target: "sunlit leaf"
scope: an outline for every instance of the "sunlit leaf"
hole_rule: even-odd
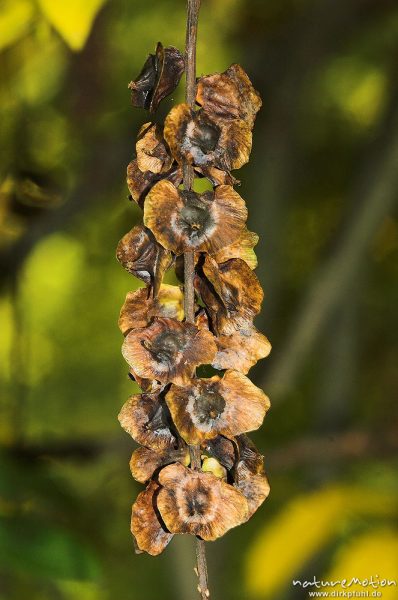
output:
[[[353,539],[343,546],[336,554],[331,569],[322,579],[329,581],[339,581],[346,579],[349,583],[354,577],[362,581],[372,577],[381,585],[384,579],[398,581],[398,533],[385,529],[379,529]],[[397,596],[397,585],[382,585],[378,589],[382,594],[383,600],[395,600]],[[365,588],[361,585],[354,584],[345,589],[340,585],[336,585],[335,590],[341,592],[347,589],[352,592],[362,592],[367,589],[374,590],[374,588]]]
[[[8,0],[2,3],[0,10],[0,51],[14,43],[27,32],[30,26],[34,10],[33,3],[27,0]]]
[[[331,486],[313,493],[297,497],[259,533],[248,553],[246,564],[246,582],[249,593],[255,597],[259,596],[268,598],[295,576],[311,557],[326,545],[335,536],[339,526],[353,515],[389,515],[394,513],[394,502],[391,496],[356,487]],[[263,565],[272,565],[272,569],[265,569]]]
[[[75,51],[81,50],[84,46],[92,28],[94,20],[97,14],[107,0],[86,0],[83,2],[80,0],[69,0],[62,2],[51,0],[39,0],[40,8],[47,19],[63,38],[70,48]]]

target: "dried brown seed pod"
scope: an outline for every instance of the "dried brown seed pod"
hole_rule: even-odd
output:
[[[130,462],[130,468],[133,478],[141,483],[146,483],[149,479],[153,477],[155,472],[162,467],[172,463],[179,462],[187,467],[190,463],[190,456],[188,448],[185,444],[175,449],[171,448],[161,451],[156,451],[142,446],[136,449],[133,453]]]
[[[236,443],[223,436],[218,436],[212,439],[204,440],[201,445],[202,451],[214,457],[229,471],[232,469],[236,461]]]
[[[155,481],[151,481],[145,490],[140,493],[132,507],[131,530],[139,550],[144,551],[154,556],[159,555],[173,538],[173,533],[168,532],[156,507],[156,498],[159,490],[159,486]]]
[[[241,373],[234,371],[226,371],[223,377],[216,376],[206,379],[194,379],[189,386],[181,387],[173,384],[165,397],[173,420],[182,438],[190,445],[198,444],[207,439],[212,439],[219,435],[230,437],[257,429],[261,424],[270,405],[268,397],[247,378]]]
[[[218,347],[218,351],[212,365],[215,368],[220,370],[229,369],[233,369],[241,372],[247,374],[251,367],[255,365],[257,361],[268,356],[271,350],[271,345],[268,339],[253,326],[249,325],[247,328],[236,332],[231,335],[221,335],[216,338],[216,342]]]
[[[135,441],[154,450],[159,451],[174,448],[177,444],[177,439],[170,429],[170,424],[168,421],[166,412],[157,394],[148,394],[144,393],[131,396],[124,405],[121,410],[118,417],[120,424],[125,431],[130,434]]]
[[[164,274],[173,262],[173,258],[170,252],[161,246],[156,240],[150,230],[146,229],[143,225],[138,225],[131,230],[122,238],[118,244],[116,254],[117,259],[127,271],[147,284],[151,286],[154,293],[156,295],[161,283]]]
[[[156,48],[155,55],[150,54],[147,59],[142,70],[136,79],[130,82],[128,87],[131,91],[131,98],[133,106],[148,109],[152,112],[156,111],[161,100],[173,92],[177,86],[184,71],[184,59],[179,50],[172,46],[164,48],[159,41]]]
[[[244,120],[229,120],[221,119],[214,115],[208,113],[202,109],[194,111],[186,104],[179,104],[172,109],[166,118],[164,129],[164,136],[173,156],[180,164],[184,162],[199,167],[215,167],[224,171],[228,171],[239,168],[248,162],[252,144],[252,134],[250,128]]]
[[[254,88],[248,76],[241,66],[237,64],[233,64],[223,73],[217,73],[199,78],[198,80],[196,100],[207,112],[214,113],[223,118],[230,118],[241,119],[247,122],[252,129],[255,118],[257,113],[261,107],[262,103],[261,99],[258,93]]]
[[[249,519],[269,495],[270,489],[269,483],[264,472],[264,462],[262,456],[248,436],[244,435],[237,436],[239,458],[234,470],[234,474],[235,486],[243,493],[247,500],[249,508],[248,519]]]
[[[118,323],[123,336],[133,329],[145,327],[149,324],[153,317],[163,317],[176,319],[182,321],[184,317],[184,308],[183,304],[184,296],[180,287],[166,284],[161,284],[156,298],[150,295],[147,288],[142,288],[133,292],[128,292],[124,303],[121,309]]]
[[[142,208],[143,208],[146,195],[153,186],[162,179],[167,179],[176,185],[180,184],[182,180],[182,169],[176,164],[172,165],[166,173],[157,174],[150,171],[142,171],[139,169],[137,159],[133,159],[129,164],[127,168],[127,185],[132,199]]]
[[[131,367],[129,370],[129,378],[135,381],[144,393],[155,393],[159,394],[165,388],[166,384],[154,380],[142,378],[136,374]]]
[[[214,258],[219,264],[233,258],[239,258],[245,261],[252,270],[257,267],[257,257],[254,251],[254,248],[258,242],[259,238],[257,234],[253,232],[251,232],[245,227],[241,232],[240,236],[235,242],[223,248],[214,255]]]
[[[233,243],[238,239],[244,227],[247,217],[247,209],[244,201],[232,187],[224,185],[216,187],[213,191],[208,191],[202,194],[191,191],[179,190],[168,181],[160,181],[151,190],[146,199],[144,210],[144,223],[153,233],[156,239],[166,248],[178,255],[190,251],[206,252],[212,254]]]
[[[122,349],[123,356],[128,363],[141,378],[152,379],[165,383],[173,382],[179,385],[188,384],[195,371],[196,367],[201,364],[211,364],[215,356],[217,349],[213,336],[208,330],[199,330],[196,326],[186,322],[182,323],[173,319],[163,318],[155,318],[153,322],[149,327],[136,329],[130,332],[125,339]]]
[[[169,531],[173,533],[187,533],[196,535],[207,541],[212,541],[222,536],[230,529],[245,521],[247,517],[248,506],[245,497],[236,489],[210,473],[206,473],[190,470],[177,463],[167,466],[159,472],[159,482],[162,486],[157,497],[157,505],[162,518]]]
[[[231,335],[243,329],[247,329],[252,323],[253,317],[259,313],[263,297],[263,292],[257,277],[247,264],[242,259],[232,259],[220,264],[207,255],[203,265],[203,276],[195,278],[195,286],[205,305],[209,314],[213,330],[219,335]]]
[[[166,173],[171,167],[173,160],[164,141],[162,128],[156,123],[146,123],[140,128],[137,139],[136,146],[137,160],[138,168],[143,172],[150,171],[155,174]]]

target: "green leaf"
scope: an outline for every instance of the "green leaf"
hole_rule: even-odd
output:
[[[39,0],[39,5],[45,17],[62,37],[71,49],[75,51],[80,51],[84,46],[92,28],[94,20],[101,7],[105,4],[106,0],[73,0],[60,1],[54,0]]]
[[[37,577],[71,579],[94,579],[98,574],[98,567],[93,555],[82,543],[67,531],[61,528],[50,525],[45,521],[26,516],[15,516],[11,518],[0,518],[0,562],[3,571],[20,572],[29,572]]]

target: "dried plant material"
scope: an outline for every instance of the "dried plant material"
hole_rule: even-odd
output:
[[[183,293],[180,287],[166,284],[161,284],[158,293],[156,297],[149,295],[147,288],[142,288],[133,292],[128,292],[124,303],[121,309],[118,324],[123,335],[127,335],[131,330],[138,328],[146,327],[154,317],[163,317],[175,319],[182,321],[184,317]]]
[[[142,446],[136,449],[133,453],[130,462],[130,470],[135,480],[141,483],[146,483],[162,467],[175,462],[180,462],[187,467],[190,463],[190,457],[188,447],[184,444],[177,448],[170,448],[159,452]]]
[[[184,59],[179,50],[172,46],[164,48],[160,42],[157,45],[155,55],[150,54],[147,59],[142,70],[136,79],[130,82],[129,87],[131,91],[131,99],[133,106],[140,108],[148,109],[152,112],[156,111],[161,100],[172,93],[177,86],[184,71]]]
[[[142,280],[153,289],[154,295],[156,295],[161,283],[164,274],[173,262],[173,258],[170,252],[161,246],[156,240],[150,230],[141,225],[138,225],[128,232],[120,241],[117,247],[116,256],[118,260],[127,271],[136,277]]]
[[[236,489],[210,473],[197,472],[186,468],[177,463],[167,466],[159,472],[159,482],[162,486],[157,497],[157,505],[160,513],[169,531],[173,533],[189,533],[198,536],[207,541],[215,540],[223,535],[229,530],[246,520],[248,508],[246,498]]]
[[[144,393],[131,396],[121,409],[118,418],[123,429],[132,436],[135,441],[154,450],[159,451],[176,447],[177,442],[177,438],[171,431],[165,410],[161,403],[157,394],[148,394]]]
[[[204,440],[201,446],[203,452],[215,458],[229,471],[232,469],[236,461],[236,444],[229,439],[223,436],[218,436],[209,440]]]
[[[248,519],[249,519],[269,495],[270,487],[266,476],[264,472],[263,458],[251,440],[245,434],[237,437],[239,452],[239,459],[235,467],[234,477],[235,481],[235,485],[245,496],[247,500],[249,508]]]
[[[200,105],[207,111],[215,114],[222,118],[243,119],[252,129],[257,112],[261,107],[262,103],[261,99],[257,91],[253,87],[249,78],[241,66],[237,64],[233,64],[226,71],[221,74],[217,73],[199,78],[197,88],[196,102]]]
[[[149,171],[156,174],[165,173],[169,170],[172,164],[173,160],[169,153],[164,140],[162,129],[158,124],[152,123],[146,123],[141,128],[138,135],[136,146],[138,168],[143,172]]]
[[[159,490],[159,486],[155,481],[151,481],[145,490],[139,494],[135,502],[132,507],[131,530],[139,550],[144,551],[154,556],[160,554],[166,547],[173,537],[172,533],[168,532],[156,508],[156,498]]]
[[[179,190],[168,181],[161,181],[152,188],[146,199],[144,210],[144,223],[150,229],[160,244],[178,255],[189,251],[206,252],[212,254],[233,243],[238,239],[244,227],[247,217],[247,209],[244,201],[234,189],[230,186],[223,185],[202,194],[191,191]]]
[[[203,110],[192,111],[187,104],[179,104],[172,109],[166,118],[164,129],[164,136],[173,156],[180,164],[184,162],[197,167],[214,167],[223,171],[228,171],[239,168],[248,162],[252,144],[252,136],[250,128],[244,120],[229,120],[221,119]]]
[[[271,350],[271,345],[268,339],[253,326],[247,328],[236,332],[231,335],[221,335],[216,338],[216,342],[218,347],[218,351],[212,365],[215,368],[220,370],[229,369],[233,369],[241,372],[246,375],[251,367],[255,365],[257,361],[268,356]]]
[[[261,424],[270,405],[268,397],[247,378],[242,374],[235,371],[227,371],[222,378],[216,376],[206,379],[194,379],[189,386],[183,387],[172,385],[165,398],[173,420],[182,438],[190,445],[200,444],[203,440],[215,438],[218,434],[230,437],[257,429]]]
[[[240,184],[240,181],[233,176],[228,171],[224,171],[215,167],[207,166],[202,167],[195,167],[195,171],[199,176],[206,177],[210,181],[213,186],[224,185],[229,185],[234,186]]]
[[[165,388],[165,384],[159,382],[155,380],[153,380],[142,378],[137,375],[131,367],[129,371],[129,378],[136,382],[143,392],[148,393],[159,393]]]
[[[141,171],[138,165],[137,159],[133,159],[128,165],[127,170],[127,184],[132,199],[143,209],[145,198],[149,191],[156,183],[162,179],[167,179],[176,185],[180,184],[182,180],[182,171],[180,167],[175,164],[165,173],[157,174],[150,171]]]
[[[214,255],[214,258],[219,264],[233,258],[239,258],[245,261],[252,270],[256,268],[258,263],[254,248],[258,242],[259,238],[257,234],[253,232],[251,232],[245,227],[242,231],[238,239],[234,243],[223,248]]]
[[[153,322],[149,327],[136,329],[130,332],[125,339],[122,349],[123,357],[139,376],[145,379],[153,379],[166,383],[172,382],[181,385],[188,384],[194,373],[196,367],[201,364],[210,364],[213,360],[217,350],[213,335],[209,331],[199,330],[196,326],[186,322],[181,323],[173,319],[163,318],[155,318]]]
[[[211,320],[212,328],[220,335],[231,335],[243,329],[247,329],[255,315],[259,313],[263,297],[263,292],[257,277],[247,264],[242,259],[232,259],[218,265],[216,261],[208,255],[203,264],[203,276],[195,278],[195,285],[205,305]]]

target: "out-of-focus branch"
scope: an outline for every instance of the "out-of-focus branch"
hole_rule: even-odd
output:
[[[303,364],[317,337],[337,305],[343,301],[349,285],[366,254],[369,244],[382,221],[398,198],[398,113],[394,96],[395,110],[385,127],[385,134],[378,141],[370,159],[365,161],[360,170],[358,181],[354,191],[355,214],[351,215],[350,224],[343,232],[340,244],[336,251],[320,268],[306,294],[288,336],[278,354],[271,371],[267,373],[266,382],[267,390],[273,390],[275,401],[282,401],[284,393],[292,386],[297,373]]]
[[[304,437],[278,449],[271,450],[266,457],[266,466],[274,471],[299,467],[310,465],[329,464],[344,460],[352,461],[378,457],[383,458],[395,456],[398,448],[398,433],[396,429],[373,433],[368,431],[358,430],[352,430],[320,437]]]

